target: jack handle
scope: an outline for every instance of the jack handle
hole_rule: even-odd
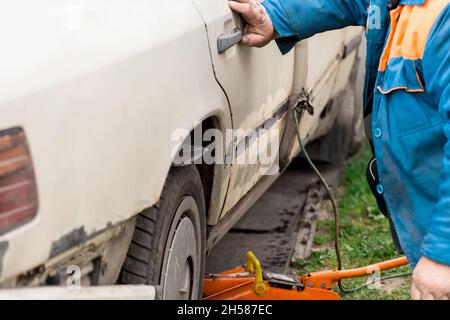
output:
[[[254,283],[254,289],[255,293],[259,296],[264,296],[267,291],[267,288],[264,282],[263,277],[262,270],[260,262],[256,257],[253,252],[249,251],[248,253],[247,251],[247,263],[246,267],[247,271],[255,274],[256,279]]]
[[[407,265],[408,261],[406,257],[402,257],[390,260],[363,267],[353,269],[343,270],[331,270],[315,272],[306,274],[301,276],[300,279],[306,287],[324,289],[331,290],[332,286],[342,279],[362,277],[374,274],[374,273],[397,268]]]

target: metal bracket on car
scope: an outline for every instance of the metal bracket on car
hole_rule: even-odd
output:
[[[302,91],[299,96],[296,102],[293,106],[292,109],[293,109],[299,112],[303,110],[307,111],[310,115],[314,115],[314,108],[311,102],[311,100],[310,93],[304,88],[302,88]]]

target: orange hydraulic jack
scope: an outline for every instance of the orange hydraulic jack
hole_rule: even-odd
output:
[[[342,279],[361,277],[370,275],[374,273],[396,268],[407,265],[407,258],[403,257],[359,268],[346,270],[331,270],[309,273],[298,277],[283,275],[262,271],[260,263],[252,252],[247,252],[247,264],[246,268],[242,267],[226,271],[220,274],[210,274],[204,280],[204,300],[339,300],[340,296],[336,292],[332,291],[332,286]]]

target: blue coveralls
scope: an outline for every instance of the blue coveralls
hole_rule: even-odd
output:
[[[388,0],[265,0],[263,3],[280,37],[277,42],[282,54],[287,53],[299,41],[318,33],[353,25],[365,26],[367,43],[366,74],[364,96],[365,104],[373,108],[371,132],[380,180],[377,190],[385,199],[401,244],[413,269],[421,257],[425,257],[450,266],[450,61],[450,0],[400,0],[399,7],[391,12],[387,9]]]

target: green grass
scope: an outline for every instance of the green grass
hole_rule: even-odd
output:
[[[345,170],[345,178],[342,186],[344,191],[338,200],[341,218],[341,228],[340,232],[341,246],[344,268],[349,268],[367,265],[400,256],[393,243],[387,219],[379,212],[374,198],[371,193],[365,177],[365,168],[370,155],[370,150],[367,146],[356,156],[349,163]],[[328,219],[318,221],[314,245],[316,249],[308,260],[298,262],[297,270],[302,273],[336,268],[336,259],[334,251],[334,220],[331,215]],[[388,292],[383,285],[381,289],[365,288],[350,294],[341,294],[342,299],[410,299],[410,276],[400,283],[398,288]],[[354,287],[365,283],[366,279],[351,279],[344,282],[344,287]],[[383,273],[385,275],[408,272],[408,267]],[[331,207],[328,203],[323,206],[330,212]]]

